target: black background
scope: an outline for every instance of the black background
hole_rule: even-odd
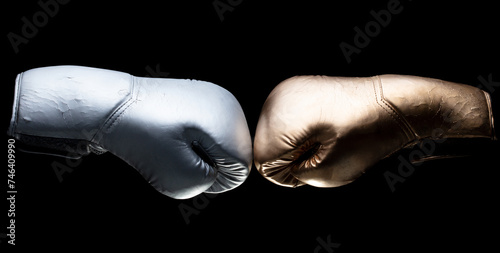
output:
[[[238,188],[205,201],[203,197],[185,200],[173,200],[157,192],[131,167],[110,153],[85,157],[59,182],[51,165],[55,162],[69,164],[64,158],[16,152],[16,246],[7,249],[60,249],[68,251],[85,248],[123,249],[138,246],[161,252],[314,252],[325,241],[341,244],[334,252],[478,251],[498,248],[499,148],[494,145],[479,151],[477,156],[425,162],[392,192],[383,176],[385,171],[397,172],[398,161],[393,157],[382,161],[354,183],[338,188],[322,189],[306,186],[295,189],[283,188],[268,182],[253,168],[248,180]],[[391,17],[391,22],[347,63],[339,47],[342,41],[353,45],[354,27],[362,28],[373,19],[369,11],[387,9],[387,1],[243,1],[219,18],[212,1],[123,1],[115,2],[71,0],[43,25],[34,36],[15,53],[7,37],[9,31],[21,35],[22,17],[32,18],[41,8],[36,1],[18,1],[2,5],[2,58],[4,62],[1,76],[4,93],[3,128],[7,132],[11,111],[15,74],[36,67],[71,64],[118,70],[138,76],[146,76],[148,67],[170,73],[167,77],[197,79],[213,82],[231,91],[240,102],[246,115],[250,131],[253,137],[262,104],[273,87],[283,80],[294,75],[315,74],[338,76],[367,76],[386,73],[420,75],[479,86],[478,75],[500,82],[499,19],[498,5],[491,1],[443,1],[401,0],[402,12]],[[178,206],[197,208],[198,214],[190,216],[187,225]],[[2,196],[1,227],[7,227],[7,201]],[[497,112],[500,99],[499,86],[491,94]],[[8,238],[0,238],[2,247],[6,247]],[[1,180],[8,181],[6,169]]]

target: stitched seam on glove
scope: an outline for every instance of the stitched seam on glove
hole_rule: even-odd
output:
[[[137,101],[137,94],[135,82],[135,77],[131,75],[130,88],[130,92],[129,96],[126,101],[125,101],[115,109],[105,121],[98,131],[95,134],[90,141],[97,144],[100,143],[102,136],[106,133],[111,132],[111,128],[115,125],[117,121],[126,111],[133,103]]]
[[[408,138],[408,142],[412,142],[415,138],[418,139],[418,135],[416,133],[411,127],[411,126],[403,116],[396,110],[394,106],[387,101],[383,96],[383,86],[381,81],[380,76],[376,76],[376,81],[372,79],[374,90],[376,101],[379,106],[391,116],[398,125],[403,132]],[[379,92],[376,91],[379,90]]]

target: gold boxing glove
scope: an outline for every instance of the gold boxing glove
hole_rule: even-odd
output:
[[[267,179],[279,185],[290,187],[295,187],[306,184],[318,187],[336,187],[352,182],[378,161],[403,148],[414,145],[425,139],[460,138],[495,138],[491,105],[489,94],[475,87],[436,79],[401,75],[381,75],[379,76],[358,78],[353,77],[301,76],[289,78],[278,85],[269,95],[264,105],[258,122],[254,144],[254,161],[259,172]]]

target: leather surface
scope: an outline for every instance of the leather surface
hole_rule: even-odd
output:
[[[380,160],[405,147],[413,145],[426,138],[494,138],[493,127],[493,118],[488,94],[475,87],[423,77],[396,75],[382,75],[362,78],[350,77],[300,76],[289,78],[278,85],[269,95],[262,109],[258,123],[254,143],[254,159],[257,169],[264,177],[277,184],[289,187],[295,187],[306,184],[321,187],[331,187],[340,186],[351,182],[360,176],[371,166]]]
[[[188,198],[204,192],[217,193],[232,189],[244,182],[250,172],[252,157],[251,140],[246,120],[240,105],[231,93],[219,86],[208,82],[194,80],[135,77],[123,72],[76,66],[57,66],[34,69],[19,74],[16,83],[16,93],[9,133],[13,136],[25,135],[82,140],[89,142],[93,149],[107,150],[124,160],[140,172],[145,179],[161,193],[174,198]]]

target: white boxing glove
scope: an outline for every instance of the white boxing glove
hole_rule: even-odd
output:
[[[83,143],[87,148],[79,155],[85,155],[93,151],[98,153],[108,151],[119,157],[138,170],[145,179],[158,191],[170,197],[179,199],[190,198],[203,192],[210,193],[220,193],[234,188],[244,182],[250,171],[252,159],[252,151],[251,140],[246,120],[240,104],[231,93],[217,85],[208,82],[192,80],[136,77],[126,73],[95,68],[75,66],[56,66],[32,69],[19,74],[16,80],[16,89],[9,134],[22,143],[29,145],[63,151]]]

